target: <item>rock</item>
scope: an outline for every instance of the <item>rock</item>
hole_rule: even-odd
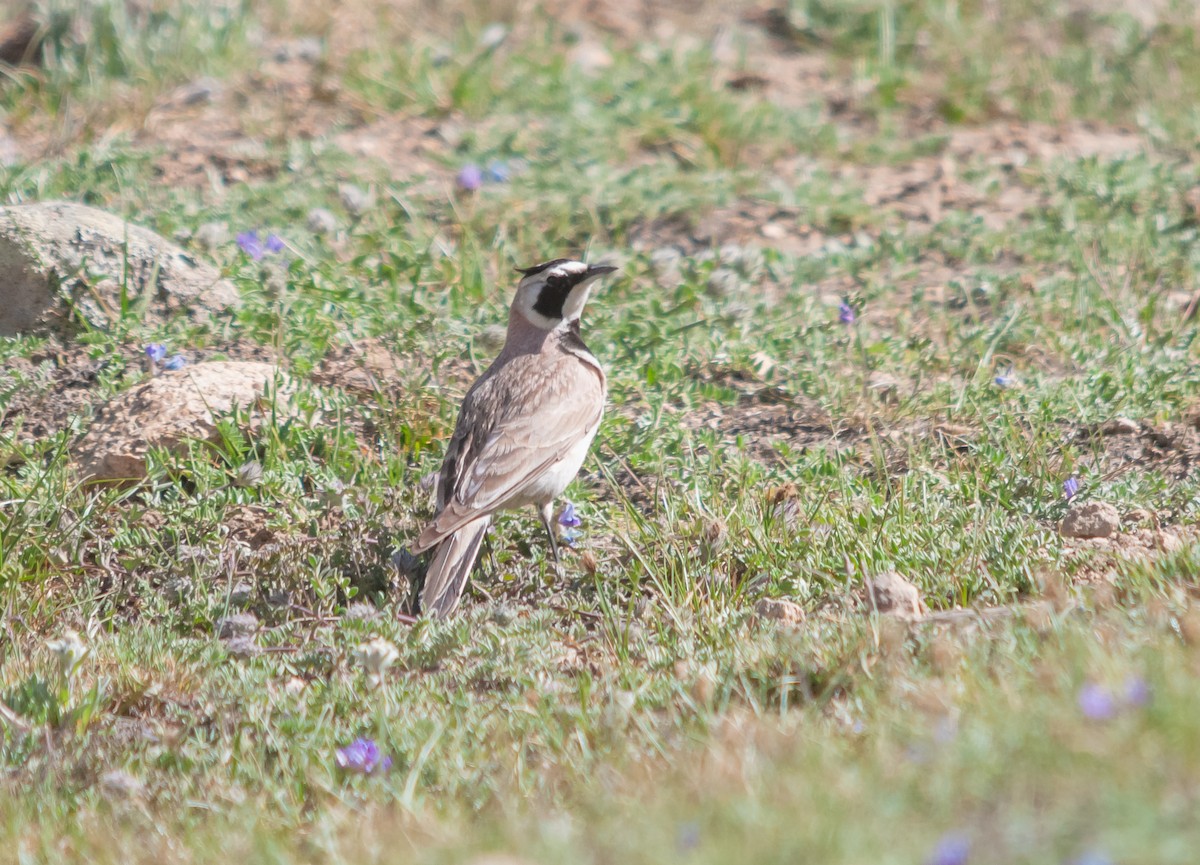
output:
[[[0,273],[6,275],[0,317],[0,335],[15,335],[65,322],[70,313],[59,297],[65,295],[76,312],[82,314],[92,326],[107,327],[121,310],[121,280],[125,281],[126,302],[138,304],[150,293],[149,316],[161,318],[180,310],[213,312],[235,304],[238,293],[214,266],[199,261],[165,238],[104,211],[71,202],[45,202],[0,207]]]
[[[1150,521],[1154,519],[1154,514],[1147,509],[1136,508],[1123,515],[1122,520],[1125,523],[1134,524],[1134,525]]]
[[[737,272],[729,268],[721,267],[716,269],[710,274],[706,286],[706,294],[715,299],[721,299],[728,298],[738,293],[741,286],[741,278]]]
[[[317,235],[334,234],[337,229],[337,219],[332,212],[324,208],[313,208],[307,215],[306,225],[310,232]]]
[[[1117,531],[1120,524],[1120,516],[1115,506],[1106,502],[1090,501],[1074,505],[1063,518],[1060,529],[1062,535],[1071,538],[1103,538],[1111,536]]]
[[[894,571],[889,571],[867,580],[868,602],[872,611],[905,618],[918,618],[922,615],[923,605],[918,588],[913,584]]]
[[[786,226],[777,222],[769,222],[763,224],[759,229],[760,233],[764,238],[776,241],[786,239],[788,232]]]
[[[339,198],[345,210],[354,218],[360,218],[375,205],[375,195],[373,191],[367,191],[353,184],[345,183],[338,187]]]
[[[172,372],[165,372],[113,398],[100,409],[90,429],[74,449],[80,475],[86,481],[138,481],[146,476],[145,456],[151,447],[182,449],[188,439],[214,440],[217,434],[216,417],[237,407],[250,408],[252,420],[260,420],[265,414],[257,409],[260,403],[274,396],[273,412],[290,410],[289,399],[293,386],[273,365],[264,363],[229,361],[202,363]]]
[[[758,601],[755,607],[755,613],[760,619],[777,621],[783,624],[794,625],[801,624],[805,621],[806,613],[803,607],[793,602],[781,599],[763,598]]]
[[[210,252],[228,243],[230,239],[230,233],[228,227],[222,222],[207,222],[198,227],[193,237],[193,242],[198,246]]]
[[[223,640],[229,640],[254,637],[259,628],[259,620],[251,613],[236,613],[217,620],[216,625],[216,631],[219,638]]]
[[[145,787],[141,781],[126,771],[113,769],[103,773],[98,780],[98,788],[105,799],[112,801],[124,801],[142,798],[145,793]]]
[[[1141,429],[1140,425],[1135,421],[1128,418],[1120,417],[1116,417],[1103,424],[1101,430],[1103,434],[1112,436],[1119,435],[1137,435]]]
[[[866,382],[867,389],[882,401],[888,403],[894,403],[898,401],[898,393],[899,381],[893,376],[880,370],[874,370],[868,376]]]
[[[580,41],[568,53],[568,59],[572,66],[585,75],[594,76],[613,66],[613,57],[603,45],[592,41]]]

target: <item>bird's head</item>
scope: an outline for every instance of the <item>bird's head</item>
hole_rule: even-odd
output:
[[[538,328],[551,331],[566,322],[578,320],[582,313],[593,283],[598,277],[617,271],[617,267],[606,265],[590,265],[580,261],[568,259],[558,259],[525,268],[517,268],[522,275],[513,304],[513,309]]]

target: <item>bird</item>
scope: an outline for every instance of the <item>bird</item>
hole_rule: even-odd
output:
[[[491,520],[498,511],[536,506],[557,567],[560,559],[553,523],[553,503],[580,470],[603,416],[607,389],[606,372],[581,338],[580,319],[595,280],[618,270],[614,266],[561,258],[523,268],[511,308],[503,349],[465,395],[437,480],[436,513],[417,538],[413,553],[432,552],[420,600],[422,613],[433,618],[449,616],[458,606]]]

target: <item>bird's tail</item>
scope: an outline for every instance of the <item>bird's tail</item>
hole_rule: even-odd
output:
[[[490,523],[490,517],[483,517],[466,524],[440,541],[434,550],[421,594],[421,609],[427,615],[433,617],[446,617],[457,607],[478,555],[483,538]]]

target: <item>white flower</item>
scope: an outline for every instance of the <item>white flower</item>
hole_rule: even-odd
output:
[[[63,677],[68,679],[72,677],[86,657],[89,651],[79,634],[75,631],[68,629],[59,640],[47,641],[47,647],[54,654]]]
[[[368,682],[371,687],[378,687],[381,683],[386,670],[400,657],[395,645],[380,636],[370,641],[359,646],[355,654],[359,664],[363,667],[366,673]]]

